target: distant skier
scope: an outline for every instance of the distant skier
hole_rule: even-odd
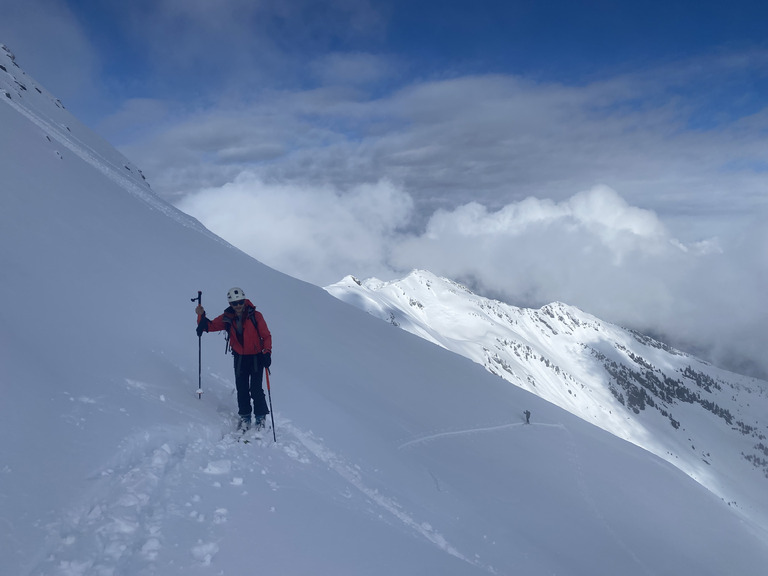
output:
[[[204,308],[198,304],[195,310],[198,316],[197,336],[205,332],[226,330],[228,342],[234,356],[234,367],[240,425],[245,430],[250,427],[252,411],[256,428],[264,428],[265,418],[269,411],[262,386],[263,371],[271,366],[272,337],[263,316],[246,297],[241,288],[236,287],[228,290],[227,297],[229,305],[223,314],[212,320],[207,319]]]
[[[524,413],[526,421],[525,422],[526,424],[530,424],[530,419],[531,413],[529,410],[525,410]]]

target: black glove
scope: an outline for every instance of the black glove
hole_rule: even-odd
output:
[[[199,338],[200,337],[202,336],[203,332],[207,332],[208,324],[208,319],[204,316],[203,316],[197,327],[196,332]]]
[[[271,354],[270,352],[266,352],[262,354],[262,364],[264,368],[269,368],[271,365]]]

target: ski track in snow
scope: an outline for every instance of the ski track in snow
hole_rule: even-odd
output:
[[[565,425],[556,425],[566,432],[569,458],[575,472],[577,486],[581,497],[590,509],[594,517],[600,521],[605,527],[607,532],[619,548],[626,552],[627,556],[632,559],[639,568],[647,575],[651,576],[656,573],[647,567],[634,552],[631,547],[621,538],[611,526],[609,522],[601,511],[596,501],[591,494],[584,476],[582,461],[578,451],[578,447],[574,439],[572,432]]]
[[[243,486],[243,477],[250,472],[244,466],[254,452],[234,435],[208,428],[191,427],[182,432],[165,429],[144,433],[127,440],[125,447],[114,463],[92,477],[94,487],[80,505],[66,512],[60,520],[50,525],[46,557],[29,571],[29,575],[84,576],[106,576],[159,574],[158,563],[171,563],[188,567],[210,565],[218,551],[220,525],[227,523],[228,509],[205,501],[195,491],[203,492],[209,485],[220,486],[225,482],[236,488]],[[187,551],[170,550],[165,544],[167,532],[173,534],[174,545],[187,538]],[[253,444],[263,443],[254,438]]]
[[[419,521],[406,511],[391,497],[368,485],[361,469],[330,449],[310,432],[305,432],[288,421],[277,421],[278,443],[273,443],[269,428],[258,438],[250,431],[251,445],[243,443],[239,432],[230,432],[232,424],[228,418],[223,426],[206,428],[192,427],[182,430],[158,429],[127,439],[124,448],[114,461],[90,478],[94,485],[84,499],[47,527],[49,535],[42,555],[26,573],[30,576],[116,576],[123,574],[138,576],[162,573],[162,566],[173,565],[175,571],[214,566],[220,543],[224,537],[229,514],[226,503],[212,501],[210,488],[231,488],[247,495],[246,486],[266,482],[269,490],[279,490],[279,483],[262,464],[269,458],[273,466],[281,456],[301,465],[319,463],[339,476],[378,509],[395,518],[410,531],[425,539],[443,552],[492,574],[497,573],[495,569],[481,564],[450,543],[427,521]]]
[[[356,467],[351,465],[329,450],[309,434],[289,425],[288,428],[293,436],[318,459],[324,463],[360,492],[370,501],[393,516],[407,527],[426,539],[443,551],[467,563],[480,568],[495,575],[496,571],[492,567],[483,565],[463,554],[452,545],[427,522],[419,522],[399,506],[395,500],[366,485],[363,478]]]
[[[628,555],[646,574],[653,574],[652,570],[645,566],[632,550],[618,535],[612,528],[609,522],[600,510],[595,500],[590,493],[584,478],[583,469],[577,446],[570,431],[564,424],[540,423],[526,424],[520,422],[486,427],[481,427],[436,433],[420,437],[401,444],[397,449],[402,449],[429,442],[446,438],[470,435],[487,432],[491,432],[526,426],[558,428],[566,432],[569,451],[569,457],[576,474],[577,483],[581,497],[592,511],[595,518],[599,519],[619,548],[625,551]]]
[[[60,522],[50,527],[49,552],[47,559],[29,574],[54,574],[68,576],[94,575],[107,576],[123,573],[151,573],[152,564],[162,546],[163,539],[162,526],[167,511],[158,506],[160,496],[169,484],[178,481],[179,468],[184,459],[184,451],[166,442],[153,449],[147,444],[148,452],[135,461],[131,458],[117,469],[109,468],[102,471],[93,495],[82,505],[68,512]]]
[[[469,435],[478,433],[498,431],[527,425],[522,423],[510,423],[488,427],[483,427],[436,433],[420,437],[406,442],[400,445],[397,449],[403,449],[412,446],[448,437]],[[554,424],[536,423],[535,426],[563,427],[559,424]]]

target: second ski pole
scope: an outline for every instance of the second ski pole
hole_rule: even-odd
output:
[[[269,407],[272,425],[273,435],[273,439],[276,443],[276,434],[274,421],[274,417],[272,405],[271,395],[270,378],[269,380],[270,372],[270,368],[265,369],[266,376],[267,392],[268,390]]]

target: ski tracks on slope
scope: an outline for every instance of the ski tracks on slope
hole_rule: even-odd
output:
[[[249,435],[251,446],[243,442],[239,433],[230,433],[233,424],[227,419],[221,426],[190,425],[183,428],[157,428],[127,439],[114,461],[87,481],[93,484],[81,503],[64,513],[63,517],[48,526],[49,535],[44,559],[27,572],[30,576],[136,576],[166,574],[184,574],[196,567],[212,566],[229,516],[228,504],[247,494],[243,488],[249,475],[261,475],[264,471],[254,471],[254,460],[258,461],[258,450],[271,448],[272,444]],[[290,445],[282,448],[292,460],[304,461],[303,457]]]
[[[436,440],[451,437],[460,436],[499,431],[524,426],[531,426],[533,425],[517,422],[491,426],[441,432],[430,434],[413,439],[400,445],[397,449],[404,449],[416,445]],[[553,427],[562,428],[562,425],[558,424],[536,423],[535,427]]]
[[[538,422],[533,427],[547,427],[560,429],[564,431],[567,439],[569,459],[574,470],[579,493],[596,518],[602,523],[618,547],[625,551],[629,558],[645,572],[649,575],[653,573],[648,567],[644,565],[631,548],[613,529],[593,497],[585,479],[583,467],[577,444],[571,431],[563,424],[544,423]],[[509,429],[528,425],[519,422],[499,425],[440,432],[424,435],[401,444],[398,448],[405,449],[417,445],[451,437],[464,436]]]
[[[283,425],[283,429],[287,429],[311,454],[339,475],[350,485],[360,492],[366,499],[374,504],[383,511],[394,517],[410,530],[421,536],[444,552],[458,559],[492,574],[497,573],[492,567],[486,566],[460,552],[455,546],[451,544],[427,522],[420,522],[407,512],[391,497],[381,493],[378,489],[368,486],[358,468],[331,451],[309,433],[304,432],[291,425]]]
[[[148,433],[142,437],[131,438],[114,464],[90,479],[96,486],[86,497],[85,502],[66,512],[63,518],[49,527],[48,557],[32,570],[30,574],[52,574],[66,576],[115,576],[119,574],[153,574],[153,564],[163,544],[163,525],[167,512],[162,505],[162,496],[170,484],[178,483],[181,464],[184,460],[187,446],[170,441],[152,442],[152,435]]]
[[[647,567],[633,551],[631,546],[626,543],[613,528],[608,520],[602,512],[596,501],[592,495],[585,479],[581,456],[579,455],[578,446],[572,433],[565,425],[557,425],[565,431],[567,440],[569,458],[574,469],[579,492],[586,505],[590,508],[594,516],[604,525],[607,532],[619,548],[624,551],[631,560],[647,574],[650,576],[656,572]]]
[[[442,432],[431,434],[414,439],[401,444],[398,448],[401,449],[407,448],[415,445],[429,442],[435,440],[456,436],[461,436],[485,432],[496,431],[507,429],[514,427],[521,426],[521,423],[513,423],[509,424],[506,424],[487,427],[476,428]]]
[[[185,573],[196,566],[214,570],[220,542],[226,535],[229,507],[238,495],[247,496],[249,484],[266,482],[268,490],[279,490],[279,480],[271,477],[271,468],[283,458],[294,464],[307,465],[317,462],[341,477],[347,485],[360,493],[381,512],[394,518],[406,528],[447,554],[491,574],[497,573],[493,568],[481,564],[449,542],[428,522],[418,520],[399,505],[396,500],[366,482],[364,471],[326,446],[324,442],[288,421],[278,421],[278,444],[273,443],[270,434],[264,434],[264,439],[252,439],[252,446],[239,442],[238,434],[228,433],[231,423],[216,427],[190,426],[186,428],[151,430],[128,439],[112,463],[87,480],[94,485],[80,502],[48,526],[49,535],[43,558],[26,572],[31,576],[139,576],[160,574],[172,565],[171,573]]]

